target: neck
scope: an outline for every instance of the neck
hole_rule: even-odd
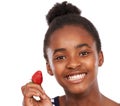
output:
[[[98,88],[98,84],[96,84],[89,89],[90,90],[85,91],[85,93],[74,94],[66,93],[66,96],[62,97],[65,99],[63,99],[64,101],[64,105],[61,106],[100,106],[102,102],[100,101],[102,101],[102,97],[101,93],[100,93]]]

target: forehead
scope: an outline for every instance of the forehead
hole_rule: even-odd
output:
[[[56,46],[59,45],[64,46],[69,44],[72,45],[72,44],[74,45],[78,43],[93,43],[94,41],[92,35],[87,31],[83,28],[79,26],[77,26],[69,25],[69,26],[67,25],[63,27],[58,29],[52,33],[50,40],[50,46],[54,46],[52,45]]]

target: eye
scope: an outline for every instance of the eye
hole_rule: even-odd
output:
[[[82,51],[82,53],[81,51],[79,55],[82,56],[86,56],[91,52],[86,51]]]
[[[58,56],[54,59],[57,60],[65,60],[67,58],[64,56]]]

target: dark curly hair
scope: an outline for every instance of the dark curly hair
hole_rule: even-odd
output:
[[[49,25],[49,27],[45,35],[44,42],[44,48],[43,46],[44,56],[47,61],[47,57],[46,50],[49,45],[50,41],[51,34],[56,30],[66,25],[70,25],[79,26],[83,28],[90,33],[94,40],[95,40],[98,53],[100,50],[101,52],[101,43],[98,32],[97,31],[95,27],[89,20],[84,17],[81,16],[81,10],[80,10],[75,6],[70,3],[68,3],[65,1],[61,3],[57,3],[51,8],[46,17],[48,25]]]

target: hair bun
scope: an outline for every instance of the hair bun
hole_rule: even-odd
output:
[[[62,2],[61,4],[59,3],[57,3],[51,8],[46,17],[48,25],[53,21],[56,17],[65,15],[70,14],[75,14],[80,15],[81,13],[81,11],[75,6],[71,4],[66,2],[67,1]]]

